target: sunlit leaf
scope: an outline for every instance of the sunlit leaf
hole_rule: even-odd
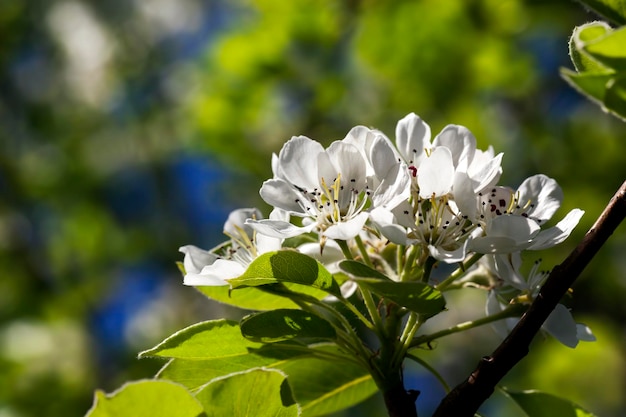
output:
[[[300,285],[309,286],[325,291],[336,296],[341,297],[339,286],[325,267],[312,257],[290,250],[265,253],[255,259],[244,273],[239,277],[229,280],[232,288],[251,287],[276,283],[292,283]]]
[[[158,377],[175,381],[182,384],[192,391],[197,389],[215,377],[249,369],[256,366],[279,369],[286,373],[295,398],[302,407],[303,416],[309,417],[328,414],[358,404],[378,391],[367,369],[349,361],[340,362],[321,359],[308,356],[289,357],[289,350],[269,350],[264,353],[260,352],[277,344],[265,345],[260,351],[252,350],[250,357],[226,358],[223,364],[220,360],[201,361],[174,359],[160,371]],[[342,354],[335,345],[323,345],[313,349],[336,354]]]
[[[592,57],[606,66],[614,69],[618,71],[626,71],[626,27],[624,27],[613,31],[593,41],[586,43],[584,50]]]
[[[242,334],[248,339],[258,342],[268,343],[289,340],[299,340],[310,341],[320,339],[335,339],[336,333],[334,327],[327,321],[311,313],[302,310],[288,309],[280,309],[250,315],[242,319],[240,325]]]
[[[294,399],[284,373],[277,370],[265,369],[256,369],[213,380],[196,393],[196,398],[204,407],[207,417],[295,417],[300,415],[299,408]]]
[[[276,308],[294,308],[298,306],[290,300],[286,298],[278,296],[262,291],[257,288],[243,288],[235,292],[231,292],[229,286],[203,286],[195,288],[207,297],[222,303],[250,310],[270,310]]]
[[[248,347],[259,347],[260,344],[252,342],[242,336],[238,323],[230,320],[222,319],[198,323],[181,330],[169,337],[155,347],[140,353],[140,357],[156,356],[173,358],[192,359],[225,358],[248,354]]]
[[[118,417],[122,416],[145,417],[200,417],[205,416],[202,405],[181,385],[169,381],[157,380],[143,380],[126,384],[118,390],[111,394],[106,394],[101,391],[96,391],[94,404],[85,417]]]
[[[518,392],[510,391],[505,389],[506,394],[516,402],[524,412],[527,417],[596,417],[592,414],[570,401],[545,393],[533,390]]]
[[[605,22],[592,22],[576,27],[569,41],[569,50],[570,56],[575,67],[578,72],[588,71],[593,72],[606,72],[610,70],[588,54],[584,49],[586,44],[602,37],[612,30]]]
[[[320,416],[335,412],[358,404],[377,392],[377,388],[372,378],[366,369],[355,364],[345,362],[339,363],[313,358],[303,358],[286,362],[278,367],[288,375],[289,383],[296,399],[302,408],[302,416],[307,417]]]
[[[573,87],[581,93],[596,101],[598,104],[603,105],[605,94],[606,94],[607,84],[612,78],[613,74],[597,74],[593,73],[589,74],[585,73],[581,74],[565,69],[561,69],[561,74],[566,81]]]

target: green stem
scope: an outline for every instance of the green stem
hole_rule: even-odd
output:
[[[353,260],[354,258],[347,243],[347,241],[343,240],[336,240],[336,241],[343,253],[347,260]]]
[[[419,319],[419,315],[417,313],[411,312],[400,337],[399,343],[395,353],[394,352],[393,364],[401,364],[410,346],[410,343],[418,329],[420,328],[422,323]]]
[[[365,288],[359,286],[359,289],[362,295],[365,305],[377,331],[373,330],[378,334],[379,338],[381,338],[386,334],[384,325],[376,304],[374,300],[370,291]]]
[[[357,359],[368,369],[370,368],[370,355],[357,334],[347,319],[333,308],[325,303],[312,297],[302,294],[298,294],[300,300],[292,298],[292,301],[298,305],[304,310],[308,311],[314,314],[319,315],[307,302],[317,306],[331,313],[341,324],[342,329],[335,324],[331,323],[337,330],[337,341],[338,345],[349,351],[353,352]]]
[[[429,256],[424,264],[424,271],[422,277],[422,282],[427,283],[428,283],[433,266],[436,264],[437,260],[431,256]]]
[[[439,291],[443,291],[456,280],[464,275],[470,267],[476,263],[484,254],[480,254],[476,253],[466,261],[462,263],[460,267],[456,270],[447,278],[436,286]]]
[[[430,372],[440,383],[443,387],[446,393],[450,392],[450,388],[449,386],[439,372],[438,372],[429,364],[420,358],[410,353],[406,353],[406,357],[414,361],[419,364]]]
[[[364,262],[368,267],[374,268],[374,266],[367,252],[367,250],[360,236],[358,235],[354,238],[360,252]]]
[[[397,246],[396,255],[396,265],[398,273],[399,276],[401,272],[402,270],[403,272],[405,256],[404,258],[404,256],[406,251],[406,246],[404,245],[399,245]]]
[[[415,261],[418,255],[419,250],[418,246],[414,245],[411,248],[401,271],[400,278],[401,281],[405,281],[409,280],[410,276],[410,272],[412,271]]]
[[[374,324],[369,320],[349,301],[347,299],[341,298],[340,300],[356,317],[370,330],[374,332],[376,332],[376,328]]]
[[[427,335],[418,336],[410,342],[409,347],[412,348],[432,341],[445,336],[467,330],[510,317],[518,316],[524,312],[527,307],[523,304],[513,304],[504,310],[496,314],[472,321],[461,323],[447,329]]]

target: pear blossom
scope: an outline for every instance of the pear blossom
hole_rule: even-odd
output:
[[[433,258],[449,263],[462,261],[466,256],[472,231],[478,226],[473,220],[473,216],[477,210],[477,193],[496,182],[500,175],[502,154],[494,155],[492,147],[486,151],[476,150],[476,139],[466,127],[455,125],[448,125],[430,142],[431,132],[429,125],[412,112],[397,123],[396,131],[396,152],[399,159],[405,162],[412,177],[411,197],[395,208],[377,208],[372,211],[371,218],[382,234],[394,243],[409,245],[419,244],[425,246]]]
[[[527,178],[516,191],[506,187],[498,186],[479,194],[476,220],[480,223],[481,228],[476,229],[470,248],[474,251],[481,253],[504,253],[517,251],[525,249],[534,250],[546,249],[562,242],[569,236],[585,212],[579,209],[573,209],[559,222],[553,227],[544,230],[540,227],[553,216],[560,206],[563,198],[563,192],[555,180],[542,174],[538,174]]]
[[[549,271],[543,271],[539,269],[541,260],[536,261],[526,277],[520,272],[522,261],[520,252],[508,254],[487,255],[480,260],[483,272],[490,276],[495,283],[488,296],[486,307],[487,314],[492,315],[504,310],[509,303],[520,302],[530,303],[536,298],[543,284],[549,275]],[[581,341],[596,341],[595,337],[591,331],[586,325],[575,322],[569,309],[561,304],[557,305],[542,326],[542,330],[556,338],[560,342],[566,346],[573,348]],[[505,336],[515,325],[519,319],[515,318],[509,318],[494,324],[494,328],[500,335]]]
[[[185,254],[183,265],[185,270],[184,285],[197,286],[215,286],[228,285],[227,280],[241,275],[252,261],[261,254],[280,249],[282,240],[269,237],[258,234],[249,226],[245,224],[245,220],[262,218],[260,211],[255,208],[245,208],[235,210],[229,214],[228,218],[224,225],[224,233],[231,239],[211,251],[206,251],[192,245],[182,246],[179,251]],[[269,217],[285,219],[285,214],[279,211],[275,211]]]
[[[369,152],[380,152],[385,158],[373,158],[368,162],[365,158],[365,150],[358,147],[358,141],[353,138],[333,142],[326,150],[317,142],[301,135],[288,140],[272,163],[275,178],[265,181],[260,191],[261,197],[269,204],[286,212],[290,215],[302,218],[302,226],[297,226],[286,221],[269,219],[263,220],[248,220],[247,224],[260,233],[277,238],[287,238],[310,232],[319,233],[323,245],[328,238],[346,240],[353,238],[362,230],[369,217],[369,210],[374,207],[394,204],[408,197],[408,191],[403,192],[403,184],[408,184],[408,173],[405,180],[397,173],[402,171],[393,167],[388,156],[393,154],[391,149],[385,149],[385,143],[378,140]],[[393,164],[400,164],[392,159]],[[373,175],[368,176],[368,169]]]

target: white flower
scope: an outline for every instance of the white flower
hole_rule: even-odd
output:
[[[476,229],[474,238],[470,246],[471,250],[481,253],[504,253],[517,251],[525,249],[536,250],[544,249],[557,245],[566,239],[578,223],[584,212],[579,209],[573,209],[555,226],[545,230],[541,230],[541,225],[551,218],[561,204],[563,197],[562,191],[555,180],[544,175],[540,174],[526,179],[515,192],[507,187],[493,187],[487,192],[479,193],[477,215],[476,219],[481,225],[481,229]]]
[[[224,225],[224,233],[232,239],[210,251],[205,251],[192,245],[183,246],[178,250],[186,255],[183,263],[185,270],[184,285],[197,286],[215,286],[228,285],[227,280],[241,275],[255,258],[264,253],[280,249],[282,240],[260,235],[244,223],[248,219],[258,219],[263,217],[257,208],[245,208],[232,211]],[[270,218],[285,218],[285,214],[278,211],[271,213]]]
[[[495,314],[505,309],[509,302],[522,302],[529,303],[536,298],[550,272],[539,270],[540,261],[535,262],[526,279],[520,271],[522,262],[520,252],[509,254],[488,255],[480,259],[482,267],[497,283],[490,292],[487,300],[486,311],[488,315]],[[579,341],[596,341],[595,337],[591,331],[586,325],[575,322],[569,310],[563,304],[558,304],[543,324],[542,329],[565,345],[572,348],[576,347]],[[516,324],[519,319],[514,318],[494,323],[494,327],[499,334],[505,336]]]
[[[293,216],[302,217],[303,226],[299,227],[288,222],[279,220],[248,220],[247,224],[260,233],[277,238],[287,238],[313,231],[318,233],[324,242],[326,238],[346,240],[355,237],[363,228],[369,217],[368,210],[377,205],[393,204],[398,199],[397,192],[401,191],[402,183],[396,184],[397,174],[390,162],[390,157],[373,158],[369,165],[364,156],[365,150],[356,146],[357,140],[349,135],[349,139],[333,142],[326,150],[317,142],[305,137],[294,137],[285,144],[277,157],[273,161],[274,178],[264,182],[259,194],[268,204],[281,209]],[[382,156],[385,152],[384,146],[376,141],[370,151],[378,150]],[[372,177],[367,175],[369,168],[373,173]],[[393,154],[389,148],[387,154]]]
[[[477,208],[477,193],[496,182],[500,175],[502,154],[494,156],[493,149],[484,152],[476,149],[476,140],[469,130],[464,127],[456,125],[449,125],[430,142],[431,131],[429,126],[415,114],[411,113],[398,122],[396,129],[397,156],[406,163],[412,178],[412,197],[395,208],[377,208],[372,211],[371,218],[383,235],[393,242],[405,245],[420,244],[426,246],[431,256],[441,261],[449,263],[462,261],[466,257],[471,231],[478,226],[472,220]],[[471,216],[464,212],[465,208],[469,209]]]
[[[486,151],[476,150],[476,138],[467,128],[457,125],[448,125],[430,143],[431,129],[418,115],[411,113],[398,122],[396,129],[396,145],[401,158],[406,162],[413,177],[421,198],[439,197],[451,193],[456,195],[456,189],[460,185],[476,193],[497,182],[501,172],[501,165],[502,153],[495,156],[492,147]],[[459,191],[468,192],[464,189]]]

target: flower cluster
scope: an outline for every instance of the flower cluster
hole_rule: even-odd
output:
[[[583,211],[575,208],[553,227],[544,227],[560,206],[564,195],[555,180],[540,174],[527,179],[516,189],[500,185],[503,154],[496,154],[492,148],[480,150],[472,133],[464,126],[448,125],[432,139],[430,126],[412,112],[397,123],[394,141],[379,131],[362,126],[355,127],[342,139],[325,148],[318,142],[303,136],[292,137],[272,159],[273,178],[264,182],[260,190],[261,198],[275,209],[266,220],[257,209],[243,209],[233,212],[223,228],[230,240],[210,252],[191,246],[183,246],[186,285],[227,285],[229,279],[241,275],[255,258],[264,253],[281,249],[289,242],[289,248],[314,257],[326,265],[345,258],[360,259],[395,281],[423,281],[443,291],[457,276],[437,282],[430,275],[430,269],[437,263],[461,263],[463,272],[482,256],[480,266],[493,278],[488,303],[488,313],[493,313],[521,294],[535,296],[541,280],[536,273],[525,280],[519,272],[520,251],[547,249],[565,240],[580,220]],[[574,325],[569,335],[554,334],[568,346],[575,345],[574,341],[591,339],[589,329]],[[552,316],[566,317],[570,331],[573,323],[568,310],[561,305]]]

